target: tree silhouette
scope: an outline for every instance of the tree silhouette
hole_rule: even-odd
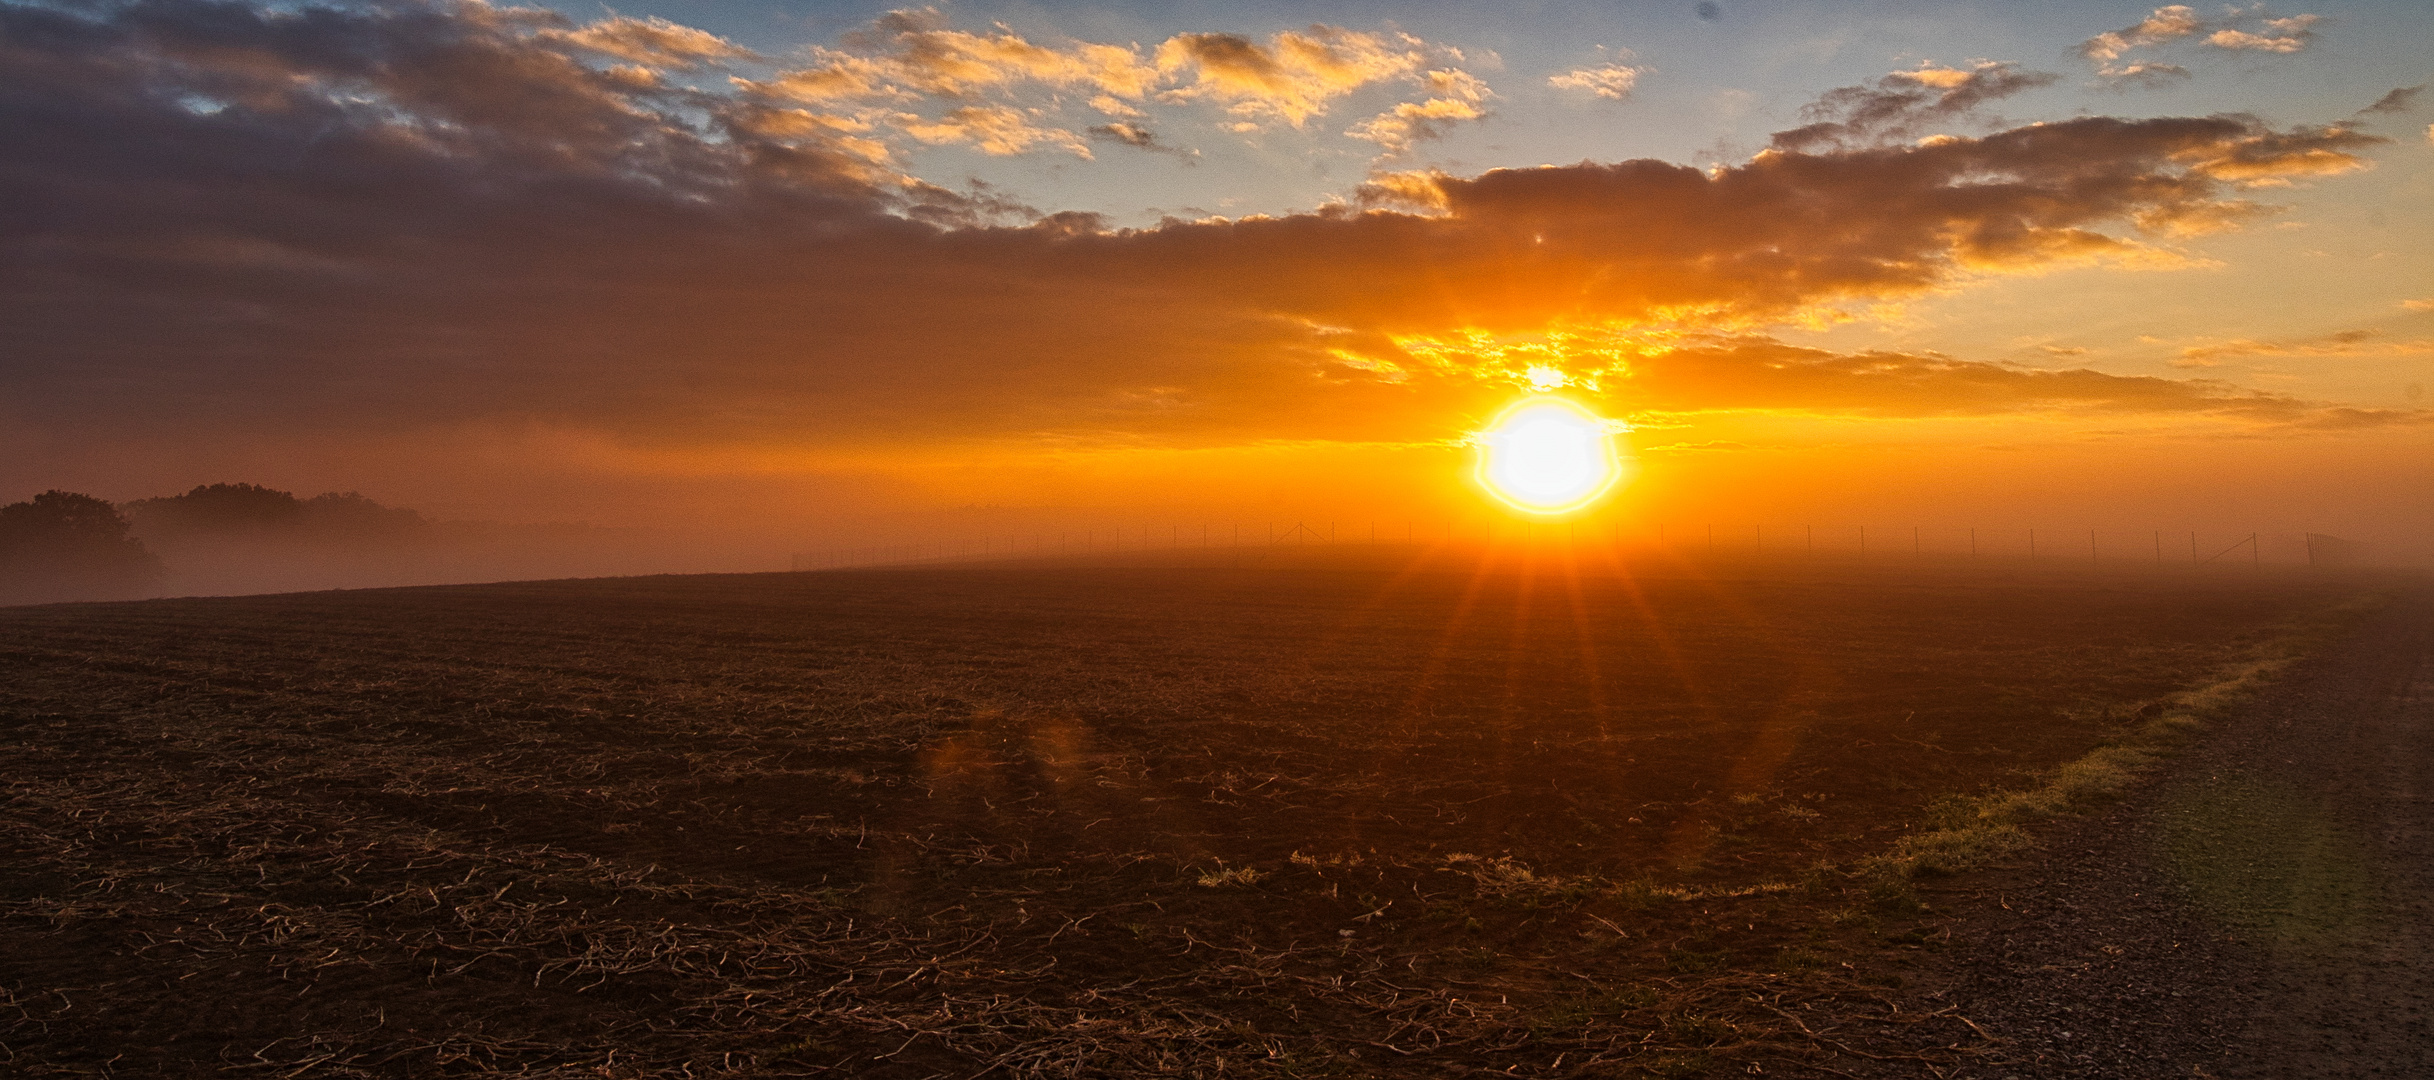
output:
[[[414,510],[387,507],[357,492],[329,492],[304,500],[289,492],[249,483],[217,483],[195,487],[184,494],[137,500],[123,505],[143,535],[166,541],[197,534],[263,537],[273,536],[360,539],[408,534],[429,524]]]
[[[147,533],[161,529],[181,531],[218,531],[283,528],[298,524],[305,515],[304,503],[291,493],[248,483],[220,483],[198,486],[181,495],[143,499],[126,504],[125,509],[143,525]]]
[[[328,492],[301,501],[304,521],[313,529],[322,534],[358,537],[407,533],[424,528],[430,523],[419,513],[411,509],[385,506],[357,492]]]
[[[122,597],[138,593],[160,577],[161,563],[130,533],[131,525],[110,503],[87,495],[50,489],[28,501],[0,506],[0,602],[31,602]]]

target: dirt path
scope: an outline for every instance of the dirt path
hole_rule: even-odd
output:
[[[1945,1075],[1968,1077],[2307,1077],[2434,1076],[2434,710],[2434,595],[2420,589],[2367,620],[2348,641],[2309,661],[2175,764],[2159,784],[2113,811],[2064,827],[2029,864],[1953,880],[1930,899],[1954,919],[1942,953],[1922,952],[1910,976],[1911,1012],[1952,1011],[1910,1030],[1922,1046],[1974,1041],[1987,1055]],[[1997,1042],[1990,1045],[1959,1024],[1970,1018]]]

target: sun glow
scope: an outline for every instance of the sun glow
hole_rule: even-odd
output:
[[[1480,438],[1479,479],[1487,490],[1516,509],[1535,514],[1559,514],[1578,509],[1606,494],[1623,472],[1605,422],[1576,404],[1558,397],[1536,396],[1509,407]]]

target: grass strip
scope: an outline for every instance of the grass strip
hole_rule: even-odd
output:
[[[2374,593],[2339,602],[2285,625],[2206,681],[2180,692],[2111,710],[2116,721],[2135,725],[2079,758],[2047,772],[2033,785],[1945,799],[1931,808],[1924,828],[1902,838],[1888,851],[1855,864],[1851,875],[1878,888],[1896,887],[1918,877],[1950,875],[1977,868],[2031,847],[2035,842],[2027,827],[2037,822],[2069,815],[2120,798],[2152,773],[2155,765],[2274,681],[2295,662],[2331,642],[2361,618],[2390,602],[2389,594]]]

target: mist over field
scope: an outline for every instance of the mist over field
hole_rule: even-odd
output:
[[[2290,526],[2174,528],[1903,523],[1887,514],[1870,523],[1844,521],[1654,520],[1633,512],[1589,512],[1533,523],[1467,506],[1320,505],[1301,515],[1290,506],[1230,507],[1195,514],[1190,507],[1108,508],[978,506],[813,519],[781,529],[730,522],[720,526],[606,527],[589,524],[434,520],[411,508],[387,506],[353,491],[302,497],[262,485],[224,483],[115,505],[91,499],[91,511],[117,517],[95,535],[59,534],[59,522],[33,520],[46,497],[0,509],[0,602],[24,603],[281,592],[536,579],[828,569],[862,566],[1009,560],[1263,558],[1315,548],[1393,547],[1473,553],[1484,560],[1527,550],[1662,565],[1685,559],[1783,567],[1943,565],[1960,560],[1988,568],[2101,573],[2212,571],[2243,567],[2337,569],[2422,566],[2434,560],[2422,533],[2401,523],[2358,521],[2338,534]],[[117,564],[90,563],[115,544],[134,552]]]
[[[576,524],[534,524],[432,520],[409,508],[387,507],[357,493],[326,493],[308,498],[262,486],[239,483],[200,486],[184,494],[137,500],[114,507],[89,497],[55,491],[0,508],[0,602],[28,603],[279,592],[504,580],[770,569],[770,551],[724,546],[718,537]]]

